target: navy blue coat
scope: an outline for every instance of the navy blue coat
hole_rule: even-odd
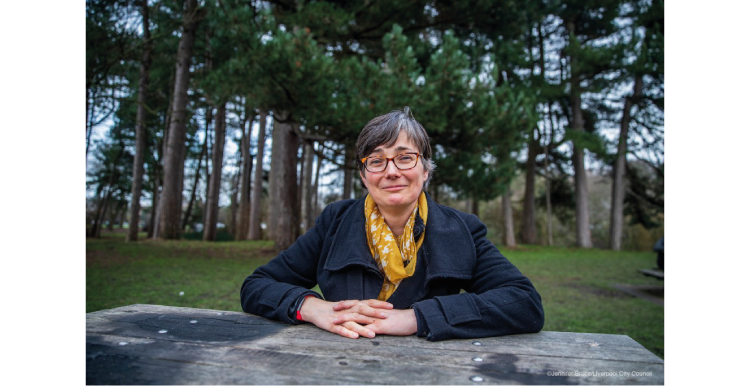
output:
[[[476,217],[436,203],[428,196],[428,220],[423,244],[419,251],[414,275],[404,280],[388,300],[397,309],[414,308],[418,321],[418,336],[434,341],[455,338],[474,338],[541,331],[544,323],[544,314],[541,298],[528,278],[509,262],[486,237],[487,227]],[[296,325],[296,320],[290,317],[289,309],[301,295],[318,295],[309,289],[318,284],[325,299],[329,301],[377,299],[384,279],[369,250],[365,231],[364,199],[344,200],[328,205],[317,219],[314,227],[302,236],[290,247],[245,279],[240,293],[243,311]]]

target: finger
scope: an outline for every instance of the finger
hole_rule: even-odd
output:
[[[362,326],[365,328],[375,333],[376,334],[382,334],[381,328],[380,327],[378,323],[372,323],[374,324],[369,324]]]
[[[334,311],[338,311],[351,308],[355,306],[361,302],[360,300],[346,300],[335,303],[333,307]]]
[[[375,333],[371,330],[357,323],[353,322],[347,322],[341,325],[349,330],[354,332],[361,336],[371,338],[375,337]]]
[[[332,324],[342,324],[346,322],[351,321],[360,324],[360,325],[371,324],[375,322],[375,318],[364,315],[357,313],[348,313],[344,314],[340,314],[333,320]]]
[[[356,339],[359,337],[359,334],[346,328],[341,325],[334,325],[331,329],[330,331],[337,334],[347,338]]]
[[[365,305],[366,304],[373,308],[388,309],[393,309],[393,304],[375,299],[369,299],[365,301]]]
[[[383,319],[387,318],[388,314],[381,309],[373,308],[366,304],[362,303],[352,308],[353,312],[376,318]]]

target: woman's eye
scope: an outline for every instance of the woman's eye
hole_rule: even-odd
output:
[[[397,157],[398,161],[403,162],[409,162],[413,160],[415,158],[411,155],[405,154],[406,155],[401,155]]]
[[[377,159],[377,158],[375,159],[370,159],[369,162],[371,166],[377,166],[382,165],[384,161],[381,159]]]

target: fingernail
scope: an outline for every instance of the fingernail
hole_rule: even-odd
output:
[[[388,316],[388,314],[384,313],[380,313],[380,317],[383,318],[387,318]]]
[[[370,332],[368,334],[367,332],[367,337],[372,338],[374,338],[375,334],[376,333]]]

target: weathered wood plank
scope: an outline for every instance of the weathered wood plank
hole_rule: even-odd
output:
[[[167,383],[212,383],[217,375],[212,371],[203,374],[192,370],[189,374],[165,372],[153,363],[163,362],[169,368],[180,365],[194,369],[205,368],[223,368],[231,373],[237,371],[247,374],[237,379],[239,383],[282,383],[293,382],[322,384],[368,383],[397,384],[471,384],[470,377],[478,375],[490,381],[544,384],[564,384],[573,382],[572,376],[551,377],[548,372],[595,372],[617,374],[603,378],[599,376],[577,377],[573,383],[614,384],[622,383],[624,379],[646,383],[662,383],[664,378],[658,378],[662,364],[636,364],[627,362],[489,353],[453,353],[443,350],[402,353],[392,350],[381,353],[364,354],[356,350],[310,350],[295,345],[257,349],[221,346],[213,344],[200,345],[193,343],[156,340],[133,342],[124,347],[118,347],[117,339],[97,342],[95,338],[89,337],[89,357],[93,359],[116,351],[118,356],[108,360],[128,363],[142,379],[148,374]],[[624,377],[619,374],[635,370],[643,372],[650,371],[652,376]],[[475,362],[473,358],[482,358],[482,362]],[[303,374],[303,380],[293,380]],[[382,349],[393,349],[386,346]]]
[[[172,307],[135,305],[87,314],[87,383],[192,384],[216,383],[225,384],[476,384],[470,377],[479,376],[485,379],[481,383],[525,384],[663,384],[663,361],[626,336],[550,332],[480,339],[481,345],[472,344],[473,340],[430,342],[414,337],[379,336],[374,339],[349,339],[325,332],[309,325],[290,327],[247,314]]]

